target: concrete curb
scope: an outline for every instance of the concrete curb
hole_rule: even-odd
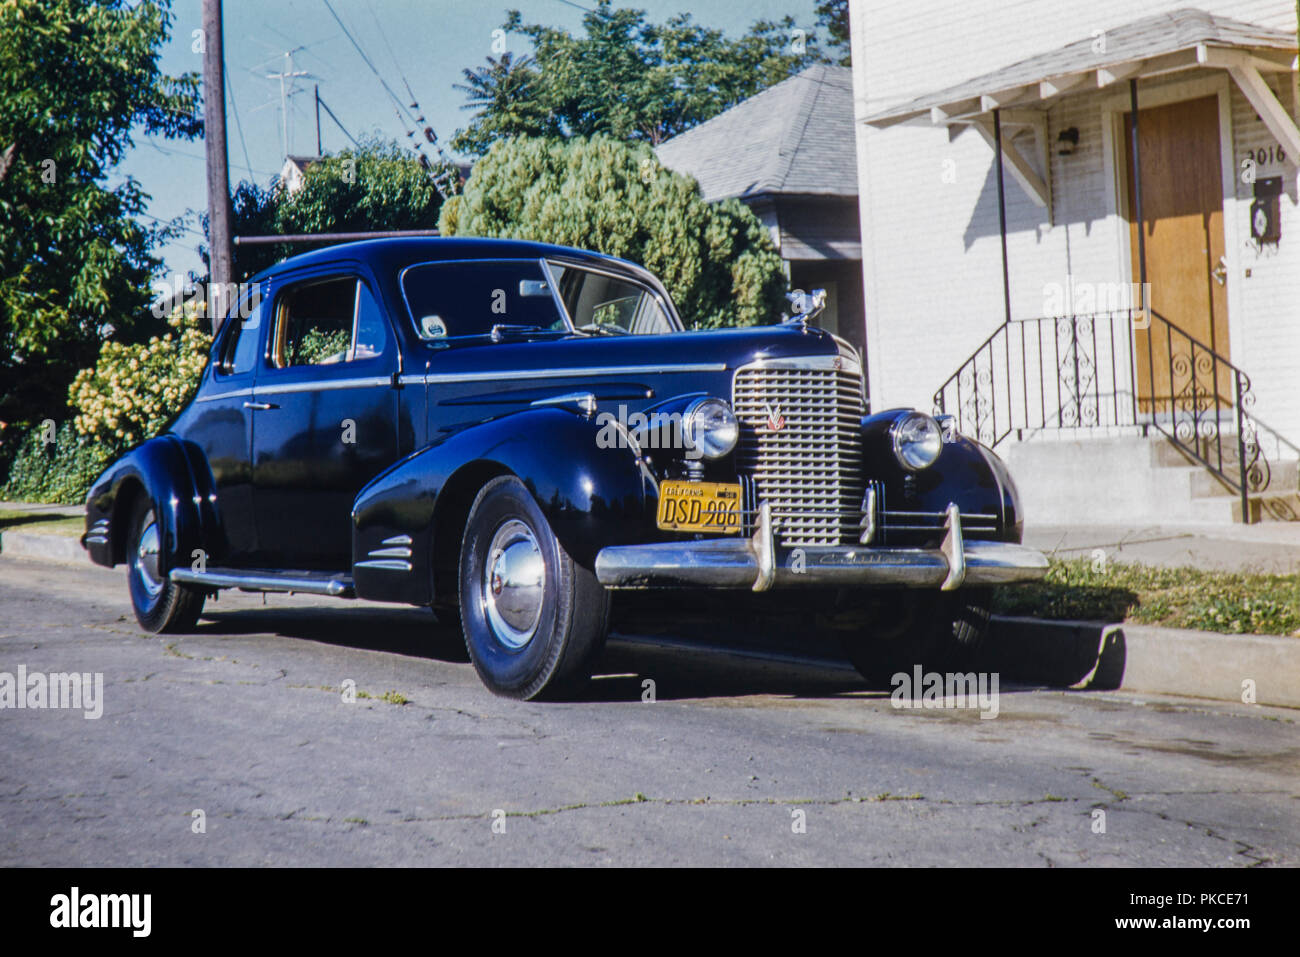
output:
[[[997,670],[1013,680],[1098,690],[1124,690],[1185,696],[1242,703],[1248,681],[1253,683],[1254,703],[1300,709],[1300,639],[1278,636],[1234,635],[1154,626],[994,616],[985,667]]]
[[[0,553],[6,557],[20,558],[65,564],[83,564],[88,562],[87,554],[76,537],[26,532],[7,531],[0,534]]]

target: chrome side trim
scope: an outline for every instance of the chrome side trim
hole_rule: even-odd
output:
[[[370,557],[379,558],[409,558],[411,555],[411,549],[406,547],[391,547],[372,550],[368,553]]]
[[[295,592],[345,598],[355,597],[352,579],[345,575],[326,576],[303,573],[268,571],[246,571],[231,569],[209,569],[201,573],[188,568],[176,568],[169,572],[170,581],[216,588],[238,588],[256,591],[281,592]]]
[[[326,391],[348,389],[391,386],[391,377],[367,377],[358,378],[295,383],[276,385],[272,383],[259,383],[255,390],[256,395],[267,395],[292,393]]]
[[[590,416],[595,413],[597,406],[596,396],[589,392],[572,392],[535,400],[530,403],[531,407],[559,406],[573,404],[586,416]]]
[[[375,569],[408,572],[412,571],[412,566],[410,562],[391,559],[375,559],[355,563],[355,568],[371,568]]]
[[[203,395],[196,398],[196,402],[209,402],[223,399],[254,395],[252,387],[214,394]]]
[[[391,545],[408,545],[412,544],[412,538],[408,535],[403,534],[384,539],[381,544],[386,546]]]
[[[724,363],[695,363],[672,365],[649,365],[523,370],[502,370],[458,373],[430,373],[423,376],[403,376],[403,381],[419,382],[425,385],[462,382],[528,379],[543,379],[569,377],[626,375],[683,372],[723,372],[729,367]]]

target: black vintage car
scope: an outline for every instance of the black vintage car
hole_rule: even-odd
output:
[[[688,333],[660,281],[633,263],[574,249],[525,242],[405,237],[352,243],[292,257],[257,277],[218,335],[196,396],[166,433],[141,444],[106,470],[88,495],[85,546],[97,564],[127,564],[130,597],[141,626],[152,633],[194,627],[208,595],[222,588],[305,593],[431,606],[443,621],[459,619],[473,664],[491,691],[520,698],[571,692],[604,644],[612,595],[622,590],[667,589],[715,596],[718,616],[745,593],[770,592],[864,613],[845,647],[866,678],[880,682],[898,667],[980,640],[993,585],[1040,578],[1047,566],[1043,555],[1021,545],[1022,519],[1015,485],[994,453],[922,412],[900,409],[867,414],[860,358],[848,344],[794,317],[768,327]]]

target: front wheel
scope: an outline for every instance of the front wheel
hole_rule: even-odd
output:
[[[154,504],[148,498],[142,498],[137,504],[133,513],[127,544],[127,569],[129,590],[135,615],[141,627],[149,633],[182,632],[193,629],[202,611],[206,596],[205,592],[188,585],[169,581],[163,560],[163,533]]]
[[[989,625],[992,590],[988,588],[972,588],[943,593],[915,590],[879,593],[873,596],[872,623],[864,632],[845,637],[842,644],[846,655],[872,689],[892,688],[894,676],[901,673],[911,674],[918,665],[923,672],[953,668],[965,669],[971,658],[983,644]]]
[[[590,677],[590,664],[603,647],[608,625],[609,595],[590,571],[573,561],[556,538],[538,505],[519,479],[504,475],[482,487],[471,508],[462,545],[459,569],[460,612],[467,649],[481,681],[496,694],[525,700],[572,693]]]

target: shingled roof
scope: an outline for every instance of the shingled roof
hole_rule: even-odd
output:
[[[857,197],[857,189],[851,69],[818,64],[746,100],[718,116],[661,144],[656,153],[666,167],[697,178],[705,201],[787,194]]]
[[[1145,77],[1216,64],[1211,50],[1242,50],[1265,58],[1271,53],[1281,54],[1274,69],[1287,69],[1298,44],[1294,34],[1211,14],[1196,8],[1184,8],[1135,20],[1104,31],[1105,43],[1099,47],[1094,36],[1085,37],[1056,50],[1040,54],[964,82],[876,111],[866,118],[868,124],[884,126],[918,117],[930,119],[932,109],[950,115],[991,110],[981,97],[998,101],[998,105],[1030,105],[1050,98],[1058,88],[1072,93],[1100,87],[1105,76],[1092,83],[1079,83],[1087,74],[1110,70],[1117,77]]]

